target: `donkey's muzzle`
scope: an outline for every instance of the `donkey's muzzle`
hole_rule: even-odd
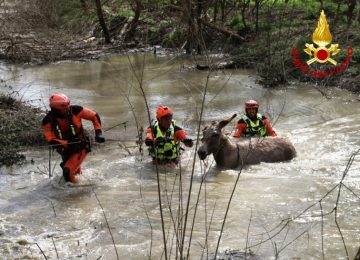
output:
[[[204,152],[204,150],[200,148],[199,150],[198,148],[198,152],[197,152],[200,159],[203,160],[207,157],[207,154],[205,150]]]

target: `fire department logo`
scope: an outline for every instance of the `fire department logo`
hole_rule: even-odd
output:
[[[330,62],[334,65],[337,65],[337,62],[330,57],[335,55],[340,52],[339,45],[337,44],[331,44],[329,48],[325,47],[332,42],[332,35],[331,35],[328,22],[327,22],[325,13],[322,9],[320,16],[317,27],[312,35],[312,41],[319,47],[315,48],[314,44],[310,44],[306,43],[305,45],[307,48],[303,50],[311,56],[314,57],[307,61],[308,65],[316,61],[320,63]]]
[[[331,57],[334,56],[340,52],[339,44],[331,44],[332,40],[332,36],[330,30],[324,11],[322,10],[319,18],[317,26],[315,30],[312,35],[313,44],[305,43],[306,49],[303,51],[312,57],[305,63],[302,62],[300,58],[300,53],[298,52],[298,48],[293,48],[291,52],[293,60],[293,64],[303,72],[304,74],[308,74],[315,78],[323,78],[328,77],[342,73],[348,66],[351,60],[352,54],[352,47],[347,47],[347,54],[344,60],[337,66],[338,62]],[[310,69],[309,65],[315,62],[318,62],[322,64],[328,62],[337,67],[326,68],[323,70]]]

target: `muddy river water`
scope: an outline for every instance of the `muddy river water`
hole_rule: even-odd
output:
[[[353,259],[360,245],[360,157],[356,156],[347,169],[349,159],[360,147],[360,104],[358,96],[339,89],[326,90],[326,97],[312,85],[292,84],[274,89],[266,89],[256,83],[256,78],[251,71],[236,70],[209,72],[188,69],[190,61],[185,59],[149,56],[140,55],[108,57],[98,61],[80,62],[65,62],[43,66],[19,65],[0,65],[1,72],[22,98],[47,110],[47,100],[51,93],[62,92],[71,97],[72,103],[92,108],[100,114],[108,141],[104,144],[96,144],[83,165],[84,173],[78,186],[68,187],[62,183],[58,155],[53,152],[51,159],[52,177],[49,178],[49,150],[43,147],[26,151],[26,157],[34,163],[0,169],[0,259],[102,259],[165,259],[162,226],[160,214],[156,167],[152,165],[146,149],[141,153],[137,147],[138,129],[150,125],[143,94],[138,86],[142,84],[152,119],[156,108],[160,103],[172,107],[177,124],[183,127],[192,138],[196,140],[202,101],[206,84],[205,104],[201,126],[237,113],[238,117],[226,127],[225,132],[231,133],[243,110],[244,101],[254,99],[260,102],[260,112],[270,118],[279,136],[289,137],[297,151],[297,157],[290,162],[278,163],[263,163],[238,170],[226,170],[217,168],[211,156],[202,164],[196,156],[193,170],[195,147],[183,151],[180,167],[175,169],[159,168],[164,230],[167,241],[167,258],[180,259],[176,256],[177,244],[181,243],[190,186],[192,190],[186,226],[184,255],[186,256],[194,213],[196,209],[189,254],[190,259],[209,259],[215,251],[227,204],[238,174],[241,174],[231,204],[219,247],[220,252],[227,250],[244,250],[248,248],[261,259],[345,259]],[[91,129],[91,124],[85,123],[86,128]]]

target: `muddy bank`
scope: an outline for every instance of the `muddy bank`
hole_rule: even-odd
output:
[[[66,40],[69,36],[58,37],[35,37],[35,34],[31,34],[25,37],[19,37],[16,41],[8,39],[4,39],[0,40],[0,58],[8,62],[17,63],[43,64],[65,60],[84,61],[100,58],[107,55],[120,54],[147,53],[151,52],[161,55],[185,55],[184,49],[178,49],[164,48],[158,45],[152,46],[136,41],[126,42],[113,40],[111,44],[105,44],[102,38],[95,38],[95,37]],[[194,65],[188,68],[196,70],[221,70],[241,68],[249,68],[257,70],[259,77],[259,83],[266,87],[275,87],[293,81],[312,82],[324,88],[329,87],[339,87],[350,91],[354,93],[360,93],[359,55],[355,52],[348,65],[342,74],[335,77],[327,77],[322,79],[318,79],[301,72],[301,70],[294,65],[290,51],[288,55],[278,56],[274,56],[270,65],[266,63],[266,59],[263,58],[261,52],[255,52],[245,57],[237,53],[245,53],[245,49],[251,44],[251,50],[260,50],[262,43],[259,41],[246,44],[234,52],[218,55],[223,57],[219,62],[215,62],[209,66],[206,62],[201,62],[200,59],[194,59]],[[301,58],[306,61],[306,56]]]
[[[104,39],[100,37],[94,37],[74,36],[62,31],[55,31],[49,32],[38,31],[24,35],[17,35],[11,38],[0,38],[0,60],[12,63],[27,63],[37,65],[60,61],[70,60],[77,61],[85,61],[94,59],[98,59],[109,54],[127,54],[149,52],[153,52],[162,55],[175,54],[183,51],[177,49],[165,48],[158,45],[150,45],[134,40],[126,42],[119,40],[112,40],[110,44],[105,44]]]
[[[217,2],[213,5],[199,6],[191,4],[194,11],[189,21],[185,17],[189,10],[179,3],[175,4],[166,1],[162,4],[154,4],[150,2],[135,1],[134,5],[109,1],[97,7],[92,1],[47,1],[39,0],[35,2],[28,1],[2,1],[0,5],[4,11],[0,12],[1,33],[0,42],[0,59],[11,62],[41,64],[65,60],[82,60],[97,59],[105,55],[155,51],[155,47],[161,54],[174,53],[186,53],[194,57],[194,69],[211,69],[218,70],[249,67],[258,71],[259,83],[266,87],[274,87],[294,80],[312,82],[323,87],[335,86],[359,93],[360,56],[359,41],[359,19],[355,17],[356,5],[349,5],[347,12],[341,13],[340,5],[315,5],[311,7],[298,3],[293,6],[279,3],[269,6],[264,3],[259,6],[249,4],[230,8],[225,5],[221,7],[223,14],[220,18]],[[291,49],[297,47],[301,53],[301,59],[304,63],[310,58],[303,50],[306,45],[312,42],[311,36],[315,29],[321,9],[325,9],[330,27],[329,32],[333,37],[333,43],[338,44],[341,51],[335,58],[340,64],[344,57],[347,47],[353,46],[352,60],[348,64],[349,68],[337,77],[317,79],[301,72],[292,61]],[[209,64],[197,62],[208,52],[223,53],[230,59],[223,59],[219,65],[213,61]],[[318,68],[312,65],[312,69],[322,71],[320,63]]]
[[[21,63],[42,64],[65,60],[84,60],[97,59],[102,56],[115,53],[123,53],[132,48],[143,48],[141,44],[134,42],[125,43],[121,42],[114,42],[111,44],[105,44],[99,39],[95,39],[94,37],[86,38],[72,39],[66,40],[70,37],[61,37],[61,33],[58,33],[56,37],[51,38],[51,37],[42,38],[35,34],[30,34],[26,36],[20,36],[10,39],[2,39],[0,42],[0,59],[10,62],[17,63]]]

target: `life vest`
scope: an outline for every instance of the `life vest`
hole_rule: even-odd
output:
[[[161,161],[164,160],[170,160],[175,159],[178,157],[180,148],[180,142],[174,140],[174,135],[175,131],[174,130],[176,122],[173,120],[171,125],[169,129],[163,134],[159,126],[158,121],[155,121],[153,125],[153,134],[155,138],[157,138],[161,137],[165,139],[165,141],[163,145],[157,145],[155,148],[153,147],[150,148],[150,154],[152,157],[157,159]]]
[[[71,110],[70,111],[68,118],[68,130],[66,133],[63,131],[61,129],[55,116],[54,116],[51,111],[49,115],[51,122],[51,124],[57,138],[62,140],[66,140],[70,141],[76,138],[85,139],[86,137],[82,125],[80,128],[76,126],[73,122],[72,117],[73,119],[73,114]]]
[[[252,136],[265,137],[267,134],[266,127],[263,121],[264,117],[260,114],[258,112],[256,116],[257,118],[256,122],[254,122],[251,120],[245,115],[243,117],[244,122],[245,120],[246,126],[245,130],[243,133],[244,137],[254,137]]]

